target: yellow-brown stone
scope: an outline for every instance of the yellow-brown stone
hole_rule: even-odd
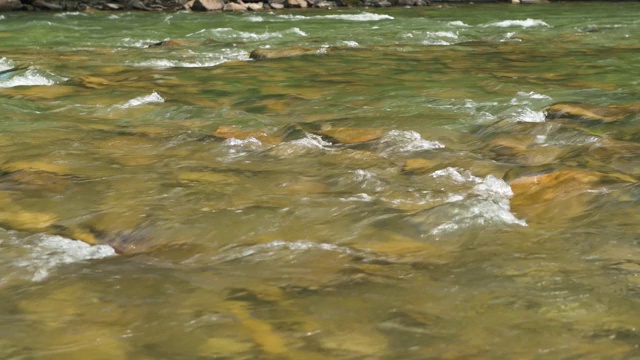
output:
[[[380,128],[329,128],[316,131],[317,134],[329,138],[335,142],[346,144],[357,144],[372,141],[378,139],[384,135],[385,130]]]
[[[640,104],[608,106],[600,106],[588,104],[559,103],[550,106],[545,109],[547,119],[556,119],[561,118],[574,119],[582,121],[589,121],[612,122],[623,120],[627,117],[640,112]]]

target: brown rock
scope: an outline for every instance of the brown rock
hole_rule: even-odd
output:
[[[224,5],[223,11],[238,12],[242,12],[247,10],[247,6],[243,3],[228,3]]]
[[[225,5],[223,0],[195,0],[190,7],[192,11],[219,11],[224,9]]]
[[[284,7],[284,5],[280,3],[270,3],[269,6],[273,9],[277,10],[285,8]]]
[[[622,120],[629,116],[636,114],[640,112],[640,105],[635,104],[629,105],[605,106],[600,106],[587,104],[571,103],[559,103],[549,106],[546,110],[546,118],[551,120],[561,118],[582,121],[588,121],[611,122]]]
[[[329,129],[324,129],[316,132],[316,134],[329,138],[335,142],[346,144],[353,144],[362,143],[378,139],[384,135],[385,130],[380,128],[331,128]]]
[[[247,3],[246,6],[248,10],[253,11],[257,11],[262,10],[264,6],[262,2],[258,2],[256,3]]]
[[[321,52],[316,48],[296,46],[297,47],[293,47],[284,49],[275,49],[261,48],[253,50],[250,54],[250,58],[257,60],[270,59],[299,56],[314,54],[318,54]],[[271,4],[272,7],[277,4]]]
[[[559,170],[548,173],[522,176],[509,182],[513,193],[511,204],[512,208],[518,215],[525,216],[528,221],[555,221],[569,218],[580,215],[588,209],[590,200],[597,196],[596,192],[590,191],[605,185],[610,182],[628,182],[637,183],[635,179],[623,174],[608,174],[578,170]]]

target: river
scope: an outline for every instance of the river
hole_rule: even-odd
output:
[[[416,8],[313,10],[234,14],[162,13],[0,13],[0,358],[7,359],[624,359],[638,358],[640,305],[640,143],[640,3],[583,3],[540,6],[484,5]],[[280,56],[254,61],[249,53],[261,47]]]

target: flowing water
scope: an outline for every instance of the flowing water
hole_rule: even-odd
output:
[[[592,3],[537,6],[432,7],[423,9],[347,10],[233,14],[85,13],[6,13],[0,16],[0,355],[3,359],[625,359],[640,358],[640,160],[640,4]],[[280,55],[276,58],[252,61],[248,54],[259,47]]]

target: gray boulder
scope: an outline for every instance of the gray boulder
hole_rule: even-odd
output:
[[[6,11],[17,10],[22,8],[22,3],[18,0],[0,0],[0,11]]]

